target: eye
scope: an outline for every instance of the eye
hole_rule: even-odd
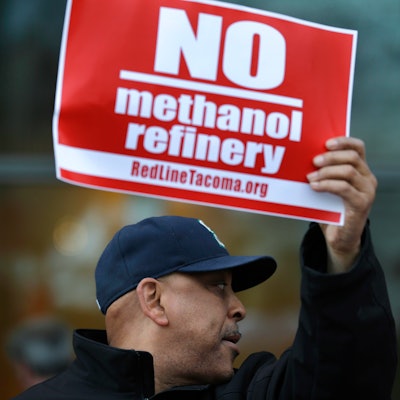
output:
[[[224,291],[227,285],[225,282],[218,282],[216,286],[222,291]]]

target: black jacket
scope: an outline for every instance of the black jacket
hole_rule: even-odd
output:
[[[153,396],[155,400],[168,399],[198,400],[202,399],[237,400],[245,399],[252,400],[347,400],[389,400],[397,362],[395,328],[388,300],[383,273],[374,254],[368,231],[364,234],[362,251],[352,270],[345,274],[327,275],[323,271],[326,257],[324,239],[317,225],[312,225],[303,242],[301,252],[302,275],[301,292],[302,304],[298,330],[293,346],[277,360],[270,352],[253,353],[243,363],[230,382],[220,385],[195,386],[174,388],[154,396],[154,384],[152,357],[149,353],[113,348],[107,345],[105,332],[98,330],[77,330],[73,338],[76,357],[70,368],[60,375],[30,389],[15,398],[19,400],[104,400],[145,399]]]

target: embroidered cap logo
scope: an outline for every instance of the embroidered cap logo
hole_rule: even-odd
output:
[[[217,242],[218,242],[221,247],[225,248],[225,247],[224,243],[220,240],[214,231],[205,224],[202,220],[198,220],[198,222],[206,228],[214,237]]]

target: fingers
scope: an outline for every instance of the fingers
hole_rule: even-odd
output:
[[[326,146],[328,151],[315,157],[313,161],[317,170],[307,175],[310,184],[313,189],[320,192],[327,192],[339,195],[346,200],[351,200],[355,203],[358,203],[357,196],[361,194],[367,197],[368,202],[372,202],[377,185],[376,179],[370,170],[366,162],[365,151],[365,146],[362,140],[355,138],[340,137],[326,141]]]
[[[352,137],[337,137],[327,140],[326,145],[327,149],[332,151],[333,150],[352,150],[356,151],[365,161],[365,146],[364,142],[360,139]]]
[[[352,165],[359,173],[368,175],[370,171],[366,163],[365,150],[364,142],[356,138],[339,137],[327,141],[326,146],[328,151],[315,157],[313,161],[315,166],[319,168],[337,165]]]

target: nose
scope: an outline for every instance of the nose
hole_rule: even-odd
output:
[[[246,315],[246,310],[244,306],[237,296],[232,292],[231,297],[231,299],[229,311],[229,317],[234,319],[238,322],[244,319]]]

